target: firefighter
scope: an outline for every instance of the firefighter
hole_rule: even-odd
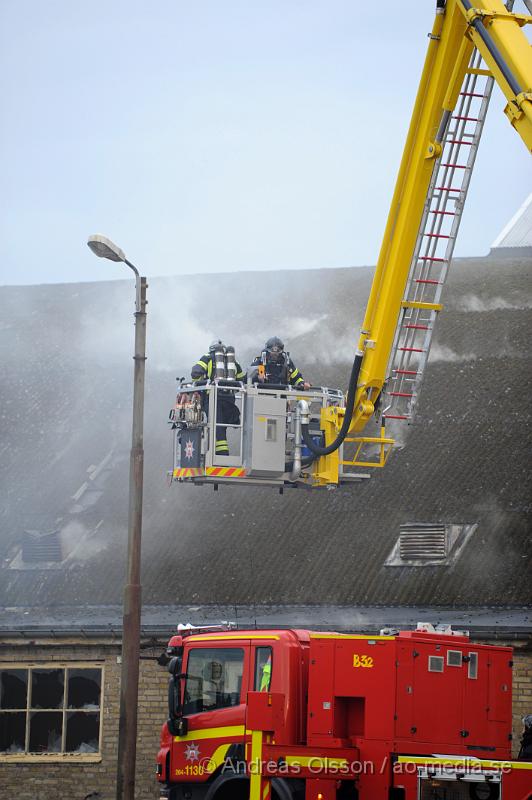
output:
[[[271,683],[272,661],[272,657],[270,653],[266,662],[262,667],[260,685],[259,692],[265,692],[269,691]]]
[[[252,381],[267,384],[289,385],[303,389],[310,389],[310,384],[305,382],[301,373],[294,364],[284,349],[284,344],[279,338],[274,336],[268,339],[261,354],[254,359],[251,365],[252,375]]]
[[[191,374],[192,379],[195,383],[206,380],[214,380],[215,378],[244,380],[245,375],[240,365],[234,358],[234,347],[225,347],[222,341],[218,339],[211,343],[208,354],[202,356],[192,367]],[[240,412],[236,404],[234,392],[227,390],[219,389],[217,403],[217,421],[224,424],[216,426],[216,438],[215,451],[217,456],[229,456],[229,451],[226,425],[238,425],[240,421]],[[202,406],[204,411],[208,411],[208,396],[206,392],[202,392]]]
[[[532,713],[523,717],[522,721],[524,726],[520,749],[518,757],[518,760],[527,761],[532,761]]]

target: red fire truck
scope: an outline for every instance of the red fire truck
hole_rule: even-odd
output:
[[[421,623],[416,631],[383,631],[378,635],[313,632],[306,630],[236,630],[230,626],[216,630],[191,629],[171,638],[166,654],[169,673],[169,720],[163,725],[157,763],[161,800],[345,800],[530,800],[532,796],[532,763],[511,761],[512,699],[512,648],[472,643],[467,633]]]

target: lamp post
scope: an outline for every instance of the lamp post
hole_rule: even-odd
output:
[[[117,262],[123,262],[135,272],[136,288],[134,378],[132,436],[130,463],[127,568],[127,575],[124,592],[120,704],[116,799],[121,800],[134,800],[140,648],[141,602],[141,586],[140,579],[144,453],[143,446],[143,433],[146,333],[146,280],[126,257],[123,251],[110,240],[100,235],[92,235],[86,243],[96,255]]]

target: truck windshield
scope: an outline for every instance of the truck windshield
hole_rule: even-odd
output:
[[[244,659],[244,650],[239,648],[196,648],[189,652],[186,676],[183,713],[186,715],[239,705],[240,701]]]

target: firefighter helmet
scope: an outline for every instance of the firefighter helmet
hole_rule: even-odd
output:
[[[265,348],[268,353],[282,353],[284,349],[284,344],[280,338],[274,336],[268,339],[265,345]]]

